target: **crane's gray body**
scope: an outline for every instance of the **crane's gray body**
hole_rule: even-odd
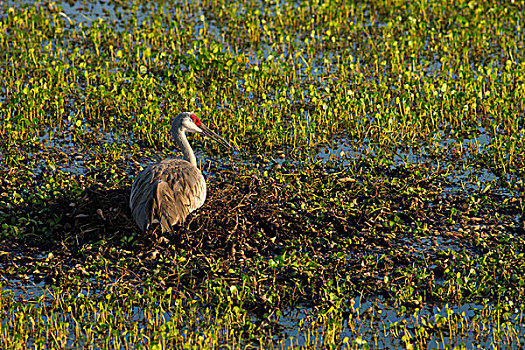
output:
[[[153,223],[160,224],[162,232],[171,231],[172,225],[183,224],[188,214],[202,206],[206,198],[206,184],[201,171],[186,160],[178,159],[166,159],[145,169],[139,173],[133,184],[130,199],[130,205],[133,217],[143,232]]]

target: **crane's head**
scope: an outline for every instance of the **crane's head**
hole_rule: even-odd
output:
[[[218,142],[226,147],[231,148],[228,142],[223,138],[214,132],[201,122],[199,118],[195,114],[191,112],[182,112],[173,120],[171,130],[172,134],[177,138],[178,132],[189,132],[203,134]]]

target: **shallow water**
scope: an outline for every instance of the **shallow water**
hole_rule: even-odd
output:
[[[197,162],[207,177],[212,178],[216,169],[238,166],[253,167],[261,164],[260,171],[267,171],[278,165],[289,164],[292,171],[306,161],[342,164],[343,168],[359,158],[388,158],[391,169],[405,165],[426,167],[434,170],[451,168],[450,174],[443,178],[443,196],[462,196],[468,198],[469,194],[489,188],[492,195],[500,196],[502,200],[522,195],[516,190],[509,190],[504,184],[520,181],[519,175],[501,174],[492,169],[474,166],[477,158],[487,149],[498,147],[490,131],[480,126],[469,128],[471,135],[462,138],[441,132],[431,136],[422,144],[415,144],[388,152],[364,138],[360,144],[346,136],[343,129],[339,135],[332,135],[327,143],[320,143],[310,112],[306,109],[301,115],[307,122],[307,131],[311,136],[307,145],[312,149],[308,159],[297,159],[289,148],[284,147],[273,153],[264,155],[264,161],[257,161],[254,155],[246,155],[235,151],[222,156],[208,153],[196,146]],[[120,132],[100,132],[84,126],[79,131],[96,134],[99,142],[96,150],[76,142],[72,133],[60,133],[56,130],[48,130],[37,139],[44,149],[28,153],[29,160],[38,161],[44,153],[59,152],[61,157],[54,157],[54,162],[42,162],[37,174],[45,169],[83,175],[96,170],[91,163],[93,159],[105,151],[104,146],[118,145],[133,146],[133,142]],[[305,53],[297,59],[303,66],[297,70],[306,89],[299,94],[288,88],[267,89],[271,98],[283,96],[300,107],[309,103],[312,92],[333,86],[331,80],[338,72],[338,64],[356,65],[354,73],[373,70],[374,64],[367,61],[358,63],[364,55],[357,44],[350,42],[340,53],[329,50],[309,56]],[[194,25],[194,37],[215,39],[231,52],[244,51],[252,67],[266,60],[285,62],[296,49],[290,46],[304,47],[304,38],[321,41],[330,39],[319,33],[299,33],[293,41],[276,48],[266,43],[248,45],[228,36],[228,28],[221,28],[217,22],[203,10],[189,19]],[[149,13],[162,10],[174,12],[181,10],[176,5],[152,3],[121,6],[107,2],[85,2],[61,3],[63,20],[89,26],[99,18],[123,32],[129,29],[128,18],[132,12],[136,17],[138,26],[150,20]],[[367,344],[383,348],[402,348],[406,345],[398,338],[386,338],[378,344],[371,338],[372,330],[394,327],[392,325],[407,319],[398,309],[384,305],[385,300],[378,298],[358,298],[347,302],[355,304],[354,315],[362,315],[372,308],[378,314],[373,322],[364,321],[358,333],[341,324],[340,341],[346,338],[360,346]],[[424,259],[439,250],[445,252],[467,252],[473,255],[479,254],[475,248],[454,237],[463,235],[470,228],[475,229],[475,224],[443,226],[443,230],[435,230],[416,242],[410,237],[397,237],[397,245],[408,247],[410,258]],[[323,344],[323,329],[315,329],[306,334],[299,330],[298,322],[312,323],[321,311],[298,307],[290,310],[275,321],[285,329],[276,339],[295,337],[287,345],[311,344],[311,337],[318,337],[318,346]],[[166,150],[149,152],[134,159],[132,152],[126,154],[117,166],[131,177],[142,168],[161,159],[180,156],[174,144]],[[44,282],[33,283],[29,280],[12,279],[2,290],[14,292],[17,299],[30,301],[43,296],[53,298]],[[441,347],[445,343],[477,345],[484,347],[492,344],[494,338],[476,339],[468,332],[448,339],[432,339],[427,347]],[[425,61],[426,71],[412,72],[418,78],[438,76],[444,68],[437,54],[429,54]],[[481,305],[468,303],[450,308],[453,313],[462,315],[467,323],[472,323],[476,314],[482,309]],[[443,304],[417,309],[408,319],[416,324],[421,316],[448,315]],[[361,254],[347,255],[348,264],[367,256],[381,256],[382,248],[363,250]],[[279,2],[260,2],[265,16],[272,16]],[[434,155],[434,149],[449,149],[458,150],[456,158]],[[245,89],[245,80],[241,77],[236,84],[238,91],[251,96]],[[7,6],[32,6],[32,2],[7,1]],[[143,321],[140,308],[131,317],[132,322]],[[231,108],[226,100],[218,107],[226,112]],[[383,27],[388,24],[367,22],[361,25]],[[451,73],[448,86],[459,80],[457,75]],[[397,106],[394,98],[383,102],[388,107]],[[367,79],[386,85],[381,76]],[[374,122],[372,113],[362,116],[369,122]],[[518,226],[522,218],[516,213],[514,225]],[[493,63],[493,68],[504,67],[503,61]],[[525,327],[521,326],[519,337],[524,338]],[[53,5],[38,4],[42,6],[54,11]],[[329,108],[331,102],[328,94],[325,107]],[[394,85],[388,85],[394,91],[400,88]],[[512,52],[519,58],[517,47]],[[373,104],[380,102],[375,95]],[[115,73],[117,68],[111,67],[110,71]],[[479,78],[489,79],[480,73]],[[499,72],[497,80],[505,73]],[[353,25],[360,24],[357,18]],[[468,113],[468,104],[463,112]],[[446,85],[441,91],[449,89]]]
[[[396,328],[402,315],[407,316],[406,320],[413,325],[413,329],[421,327],[425,318],[434,320],[440,317],[446,319],[453,314],[463,319],[465,324],[470,324],[476,321],[478,315],[486,309],[483,305],[472,303],[461,305],[437,304],[426,306],[420,309],[402,311],[398,308],[386,305],[384,299],[380,297],[374,299],[357,297],[347,303],[352,306],[349,315],[349,319],[361,319],[359,329],[349,328],[350,321],[341,324],[336,336],[336,343],[346,343],[360,348],[366,344],[372,348],[379,349],[405,349],[407,345],[400,337],[389,337],[382,339],[375,338],[371,329],[379,329],[392,330]],[[282,316],[278,318],[278,322],[283,328],[282,338],[287,346],[294,347],[308,344],[320,347],[332,341],[325,338],[327,330],[320,328],[316,329],[315,324],[323,310],[314,310],[307,308],[289,310]],[[473,344],[482,348],[489,347],[496,340],[490,336],[479,338],[469,329],[459,329],[457,334],[451,334],[447,337],[441,339],[434,337],[428,339],[427,348],[441,348],[445,346],[456,346],[462,344]],[[298,331],[296,325],[300,323],[306,330]],[[525,336],[525,329],[521,329],[520,337]]]

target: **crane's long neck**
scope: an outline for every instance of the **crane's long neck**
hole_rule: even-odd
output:
[[[183,154],[184,159],[190,163],[194,166],[197,167],[196,158],[194,153],[189,143],[185,133],[183,130],[179,129],[175,131],[175,138]]]

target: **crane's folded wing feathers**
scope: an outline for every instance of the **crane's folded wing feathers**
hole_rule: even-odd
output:
[[[193,166],[189,162],[179,159],[166,159],[147,168],[138,174],[133,184],[130,199],[130,205],[133,217],[143,232],[153,223],[159,223],[163,232],[171,231],[171,225],[182,224],[189,213],[198,208],[204,203],[206,196],[206,187],[204,179],[199,169]]]

